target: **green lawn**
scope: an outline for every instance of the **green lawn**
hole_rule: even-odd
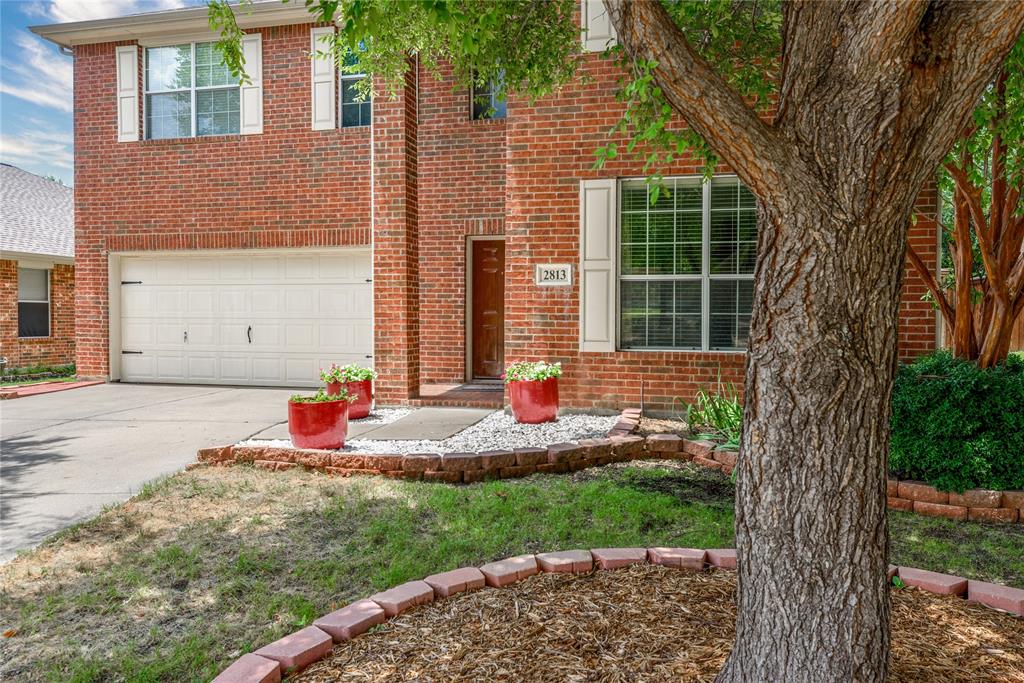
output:
[[[0,679],[71,681],[206,681],[237,656],[304,625],[331,609],[402,581],[467,564],[476,564],[518,553],[582,547],[664,545],[707,548],[732,546],[732,484],[719,474],[684,464],[636,465],[587,470],[572,476],[542,476],[462,487],[371,478],[336,479],[303,472],[270,473],[250,468],[202,469],[177,475],[147,488],[139,497],[59,535],[41,548],[0,569],[0,630],[16,629],[16,636],[0,639]],[[1024,586],[1024,528],[949,523],[901,514],[893,514],[893,562]]]

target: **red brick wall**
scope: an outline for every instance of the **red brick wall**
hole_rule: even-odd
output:
[[[609,62],[594,54],[585,57],[586,70],[592,77],[591,83],[571,86],[533,105],[514,99],[510,102],[507,139],[506,362],[523,359],[543,358],[562,361],[565,372],[560,391],[563,404],[577,407],[636,405],[643,398],[647,408],[671,409],[674,396],[690,401],[698,388],[715,386],[719,379],[743,387],[744,354],[724,352],[652,352],[582,353],[578,351],[579,285],[577,276],[571,287],[536,287],[533,282],[533,265],[545,262],[578,263],[579,235],[579,181],[585,179],[644,175],[641,164],[621,158],[597,173],[591,169],[594,149],[607,143],[607,130],[617,121],[622,107],[614,99],[616,72]],[[919,301],[923,286],[917,278],[908,274],[902,305],[900,333],[901,357],[906,358],[934,348],[935,318],[929,304]],[[934,258],[934,225],[920,223],[912,229],[914,245],[920,245],[924,258]],[[691,161],[682,160],[665,174],[697,174],[701,170]],[[934,201],[934,190],[928,191],[921,201]]]
[[[380,377],[377,394],[383,402],[400,402],[414,395],[420,382],[458,382],[465,377],[465,248],[467,234],[506,235],[506,361],[541,357],[564,362],[563,403],[569,406],[613,406],[638,403],[642,392],[649,407],[668,407],[675,395],[689,400],[697,389],[721,380],[742,384],[744,357],[741,353],[657,352],[579,353],[578,348],[578,276],[572,287],[537,288],[533,283],[533,265],[543,262],[578,262],[579,228],[578,191],[580,179],[643,175],[640,164],[619,159],[598,173],[592,170],[594,148],[607,143],[607,131],[617,120],[622,106],[614,100],[616,71],[596,54],[584,57],[591,82],[573,85],[532,105],[511,97],[508,120],[470,121],[468,92],[453,89],[448,70],[436,77],[417,65],[396,97],[378,97],[374,104],[374,127],[310,131],[309,25],[264,29],[264,131],[263,135],[116,143],[114,43],[76,48],[76,189],[79,365],[83,376],[108,374],[107,259],[108,251],[357,245],[371,243],[371,195],[373,199],[375,361]],[[901,312],[901,357],[909,357],[934,347],[934,313],[920,298],[924,285],[908,274]],[[918,223],[911,238],[926,258],[934,257],[934,224]],[[698,164],[683,160],[668,171],[674,174],[699,174]],[[935,202],[931,190],[921,200]]]
[[[370,131],[368,127],[311,131],[309,60],[310,25],[263,28],[264,134],[117,143],[114,43],[75,47],[76,259],[79,270],[78,320],[79,370],[85,376],[108,375],[108,318],[107,251],[129,250],[239,248],[365,245],[370,243]],[[143,61],[140,48],[140,92]]]
[[[15,368],[41,364],[48,365],[63,365],[75,362],[75,329],[74,308],[75,286],[75,267],[70,265],[55,264],[50,275],[50,319],[51,329],[49,338],[23,339],[18,338],[18,318],[17,301],[18,295],[17,260],[0,260],[0,355],[8,359],[8,367]]]
[[[451,68],[442,68],[438,79],[421,67],[419,86],[419,188],[421,203],[419,222],[420,248],[420,348],[421,380],[426,383],[462,382],[465,378],[466,243],[469,235],[500,234],[504,232],[505,198],[506,120],[471,120],[470,93],[464,88],[453,90]]]

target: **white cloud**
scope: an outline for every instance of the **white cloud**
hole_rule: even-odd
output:
[[[71,113],[73,106],[73,66],[71,58],[60,54],[56,48],[24,32],[17,32],[13,38],[17,52],[5,52],[3,68],[0,72],[0,92],[46,107]]]
[[[0,160],[17,166],[31,169],[38,167],[51,168],[55,167],[70,170],[74,168],[73,141],[70,133],[48,130],[38,130],[36,131],[25,131],[12,135],[0,132]]]
[[[172,9],[196,4],[196,1],[182,0],[52,0],[41,4],[37,9],[38,14],[56,22],[72,22],[108,18],[140,13]]]

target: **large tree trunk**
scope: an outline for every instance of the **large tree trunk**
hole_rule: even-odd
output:
[[[746,382],[744,428],[738,464],[736,539],[738,554],[738,609],[736,643],[719,681],[881,681],[888,667],[889,607],[886,587],[887,537],[885,496],[891,391],[896,367],[897,313],[907,234],[915,196],[950,148],[982,92],[1024,28],[1024,3],[864,2],[799,2],[785,4],[778,112],[771,125],[761,120],[695,51],[658,2],[604,0],[621,42],[631,57],[657,62],[654,79],[668,101],[739,175],[761,200],[759,252]]]
[[[897,320],[907,220],[899,208],[875,214],[865,205],[856,215],[838,215],[833,206],[802,201],[776,206],[763,203],[759,263],[756,273],[756,297],[746,378],[743,450],[739,463],[736,509],[737,550],[740,557],[736,644],[721,680],[766,681],[865,681],[886,678],[890,610],[885,579],[887,541],[885,488],[892,379],[896,363]],[[824,188],[805,188],[802,197],[827,196]]]

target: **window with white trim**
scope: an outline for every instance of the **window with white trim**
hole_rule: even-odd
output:
[[[236,134],[240,133],[240,83],[230,72],[212,41],[146,48],[144,81],[145,101],[145,138],[150,139],[161,139]]]
[[[493,80],[484,85],[474,85],[471,89],[471,115],[474,120],[483,119],[502,119],[507,117],[507,104],[503,86],[503,77],[499,77],[497,80]]]
[[[653,205],[649,201],[648,189],[644,180],[629,180],[620,182],[619,275],[619,347],[623,349],[706,350],[742,350],[746,348],[753,298],[753,273],[757,250],[756,198],[735,176],[720,176],[705,184],[700,177],[666,178],[667,192],[662,191]]]
[[[18,337],[23,338],[50,337],[50,273],[48,269],[26,268],[18,268]]]
[[[366,77],[366,73],[360,73],[358,67],[358,56],[354,53],[349,51],[344,60],[343,67],[340,71],[340,102],[339,106],[341,127],[350,127],[367,126],[371,124],[372,116],[372,98],[368,96],[364,99],[357,85]]]

